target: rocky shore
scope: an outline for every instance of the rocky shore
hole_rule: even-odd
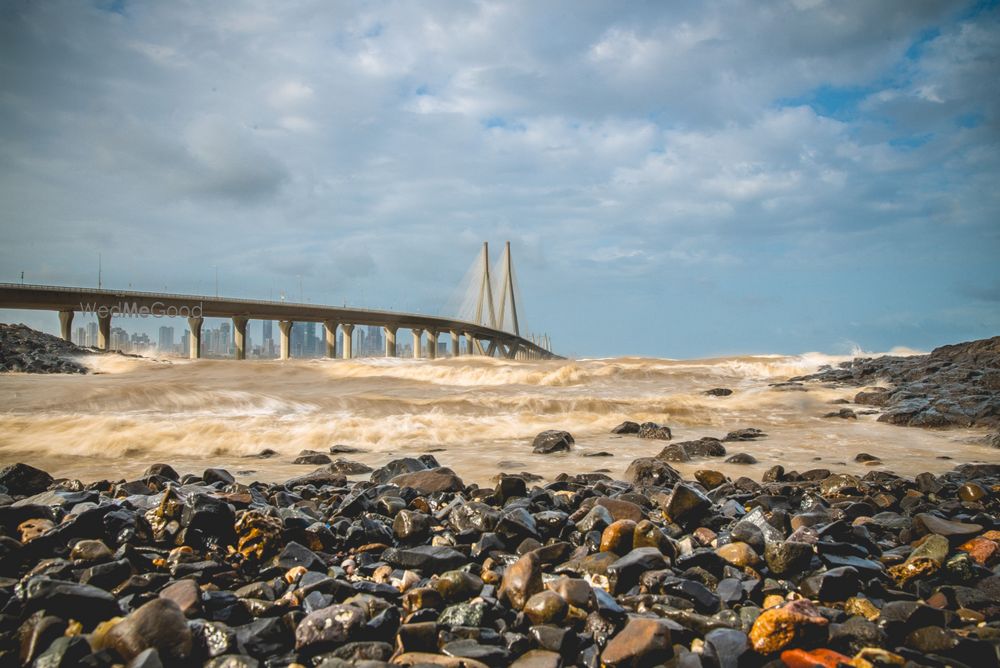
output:
[[[75,358],[84,354],[94,354],[100,352],[94,349],[83,348],[57,337],[34,330],[22,324],[0,324],[0,372],[49,373],[67,373],[84,374],[89,370]]]
[[[866,388],[854,397],[855,404],[880,410],[879,421],[900,425],[935,428],[958,427],[1000,427],[1000,337],[939,347],[927,355],[900,357],[857,358],[833,368],[821,369],[818,373],[791,379],[791,382],[817,381],[840,386],[853,386]],[[1000,431],[992,440],[1000,448]]]
[[[138,479],[85,483],[57,479],[21,463],[0,470],[0,666],[384,666],[664,666],[727,668],[833,666],[1000,666],[1000,465],[963,465],[948,473],[907,479],[876,470],[862,477],[824,472],[790,481],[774,470],[763,483],[703,469],[686,481],[663,459],[636,460],[623,481],[597,473],[561,476],[544,486],[516,475],[500,475],[491,488],[468,485],[431,455],[392,461],[355,483],[330,464],[281,484],[239,484],[223,469],[180,475],[167,464],[153,465]]]

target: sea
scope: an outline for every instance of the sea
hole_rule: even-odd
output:
[[[301,450],[328,452],[331,446],[347,446],[357,451],[336,456],[378,467],[395,458],[430,453],[469,483],[489,484],[500,473],[530,472],[550,481],[561,473],[601,472],[620,479],[633,459],[656,455],[668,442],[610,433],[621,421],[654,422],[671,428],[674,442],[724,435],[739,428],[756,427],[768,435],[760,440],[725,443],[729,454],[749,453],[758,464],[729,464],[719,457],[674,464],[687,478],[703,467],[757,479],[776,463],[798,472],[819,468],[861,474],[876,468],[911,476],[924,471],[943,472],[961,463],[987,460],[992,452],[982,442],[985,432],[972,429],[927,430],[883,424],[863,406],[854,406],[858,419],[823,417],[846,406],[860,388],[785,384],[789,379],[850,358],[817,354],[736,356],[710,359],[676,360],[631,357],[541,361],[513,361],[479,357],[420,360],[390,358],[263,360],[203,360],[140,358],[110,354],[83,357],[93,373],[85,375],[0,374],[0,465],[23,461],[58,476],[86,481],[135,479],[153,462],[168,463],[183,474],[221,466],[243,481],[277,481],[310,472],[315,466],[292,463]],[[570,431],[576,442],[571,453],[532,454],[533,437],[547,429]],[[856,463],[859,452],[877,456],[878,463]],[[709,396],[707,389],[731,388],[731,396]],[[268,458],[256,456],[267,449],[278,453]]]

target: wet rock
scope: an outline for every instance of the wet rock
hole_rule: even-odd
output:
[[[721,441],[710,437],[705,437],[697,440],[681,442],[666,446],[656,457],[665,461],[683,462],[698,457],[720,457],[726,455],[726,450]]]
[[[80,636],[56,638],[35,660],[33,665],[39,668],[69,668],[82,665],[84,660],[91,654],[91,649],[86,639]]]
[[[868,462],[879,461],[879,458],[873,455],[865,453],[858,453],[854,458],[855,462],[863,463]]]
[[[160,591],[159,597],[167,599],[176,604],[177,606],[186,617],[196,617],[201,611],[201,591],[196,581],[188,579],[177,581],[169,585]]]
[[[625,421],[612,429],[611,434],[638,434],[640,429],[639,423],[629,421]]]
[[[515,661],[511,664],[511,668],[560,668],[562,665],[562,659],[559,653],[546,650],[534,649],[523,654]]]
[[[373,468],[361,462],[351,461],[343,458],[339,458],[330,464],[330,468],[334,471],[346,475],[358,475],[372,472]]]
[[[852,409],[848,408],[842,408],[837,411],[824,414],[823,418],[855,419],[853,420],[857,420],[857,414]]]
[[[744,428],[729,432],[722,440],[726,442],[756,440],[768,436],[760,429],[750,427],[752,428]]]
[[[757,459],[751,455],[746,453],[737,453],[727,458],[725,463],[751,465],[757,463]]]
[[[374,470],[370,476],[370,480],[375,483],[385,483],[399,475],[424,470],[428,468],[425,463],[416,458],[408,457],[390,461],[385,465]]]
[[[221,483],[225,485],[231,484],[235,482],[235,478],[229,472],[224,469],[218,468],[208,468],[203,472],[202,477],[203,480],[207,485],[211,485],[215,483]]]
[[[466,557],[450,547],[437,545],[426,545],[403,549],[393,548],[385,550],[382,554],[382,559],[391,565],[405,569],[418,571],[427,575],[453,570],[465,563]]]
[[[626,591],[639,582],[639,578],[646,572],[665,568],[666,560],[663,554],[655,547],[644,547],[634,549],[627,554],[605,565],[604,571],[612,591],[618,593]],[[594,571],[601,572],[600,563],[595,560],[592,563],[598,566]]]
[[[316,466],[320,465],[329,464],[332,462],[331,458],[327,454],[315,451],[308,450],[304,450],[294,459],[292,463],[298,465],[312,465]]]
[[[431,522],[431,517],[425,513],[403,509],[394,518],[392,527],[394,535],[400,540],[405,541],[410,541],[421,540],[430,532]]]
[[[765,544],[764,557],[769,570],[775,575],[782,576],[800,572],[807,568],[813,554],[813,546],[807,543],[788,541],[776,541]]]
[[[613,552],[621,556],[631,551],[636,527],[636,522],[628,519],[613,521],[602,533],[600,547],[600,551],[605,552]]]
[[[167,660],[183,660],[191,654],[193,636],[181,611],[173,601],[163,598],[157,598],[145,604],[130,614],[107,633],[106,640],[107,646],[113,649],[126,661],[130,661],[147,649],[155,649],[160,656]]]
[[[531,596],[524,604],[523,611],[533,624],[560,624],[565,618],[568,611],[568,606],[565,600],[555,592],[548,590],[543,590]]]
[[[568,431],[552,430],[547,430],[537,434],[532,443],[532,451],[537,454],[550,454],[554,452],[566,451],[570,451],[575,441],[572,435]]]
[[[727,479],[725,475],[718,471],[702,469],[694,472],[695,479],[708,490],[714,489],[726,483]]]
[[[293,489],[309,485],[316,487],[322,487],[326,486],[337,487],[344,487],[347,483],[346,476],[331,465],[322,466],[309,473],[289,479],[284,484],[288,489]]]
[[[639,617],[632,617],[621,631],[610,640],[601,655],[601,661],[608,666],[652,666],[666,661],[674,655],[669,624],[664,620]]]
[[[427,470],[404,474],[393,477],[389,482],[400,487],[408,487],[414,489],[420,493],[426,495],[445,492],[456,492],[464,489],[464,483],[450,468],[440,467]]]
[[[672,438],[672,433],[669,427],[650,422],[642,423],[637,433],[640,439],[669,440]]]
[[[674,488],[663,510],[672,521],[680,523],[691,521],[697,521],[711,506],[713,502],[700,491],[685,483],[677,483]]]
[[[538,557],[533,551],[522,556],[505,570],[498,594],[499,599],[505,601],[514,609],[521,610],[529,598],[543,589],[541,565]]]
[[[703,656],[709,664],[722,668],[739,668],[753,663],[755,659],[751,645],[747,634],[740,630],[728,628],[715,628],[705,634]]]
[[[731,396],[733,394],[733,390],[726,388],[713,388],[702,393],[708,396],[723,397]]]
[[[847,566],[834,568],[811,576],[803,581],[800,586],[802,593],[810,598],[825,602],[843,601],[857,594],[860,590],[860,579],[857,569]]]
[[[162,463],[154,463],[147,468],[142,475],[141,478],[148,478],[154,476],[162,477],[168,479],[168,480],[179,481],[180,476],[172,466]]]
[[[29,579],[24,587],[25,609],[30,612],[42,610],[65,619],[74,619],[79,621],[87,628],[91,628],[97,623],[121,614],[121,610],[115,598],[107,592],[94,586],[52,579],[42,576],[37,576]]]
[[[760,559],[758,555],[750,545],[742,542],[735,542],[721,546],[716,550],[717,554],[731,564],[740,568],[751,567],[757,564]]]
[[[960,538],[974,535],[982,531],[983,527],[978,524],[964,523],[944,519],[929,513],[919,513],[914,518],[914,527],[921,528],[928,532],[949,538]]]
[[[0,487],[6,488],[7,493],[16,496],[31,496],[45,491],[53,482],[53,478],[46,472],[26,464],[16,463],[3,467],[0,471]]]
[[[756,619],[749,634],[749,638],[755,651],[762,655],[771,654],[787,648],[791,643],[803,640],[819,631],[824,633],[828,622],[810,601],[804,599],[789,602],[779,607],[766,610]]]
[[[633,460],[626,471],[624,476],[627,481],[638,487],[657,486],[668,486],[680,480],[681,476],[679,472],[667,463],[657,458],[647,457]]]
[[[366,620],[361,610],[354,606],[337,604],[313,612],[305,616],[295,629],[295,646],[296,650],[314,653],[341,645],[352,639],[356,638]]]

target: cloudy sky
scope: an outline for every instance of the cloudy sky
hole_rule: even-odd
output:
[[[217,270],[223,295],[291,299],[438,313],[448,308],[484,239],[498,249],[510,239],[529,329],[550,334],[558,352],[588,356],[634,354],[682,357],[727,353],[880,350],[902,345],[918,348],[1000,334],[1000,11],[996,3],[906,1],[536,2],[131,2],[7,2],[0,6],[0,281],[96,286],[99,253],[106,287],[212,294]],[[56,330],[54,314],[5,311],[0,316]]]

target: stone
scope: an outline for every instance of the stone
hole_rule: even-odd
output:
[[[808,577],[800,583],[800,590],[805,596],[825,602],[836,602],[843,601],[857,594],[860,590],[860,580],[858,570],[849,566],[844,566],[831,569]]]
[[[431,585],[440,593],[445,601],[453,603],[470,599],[479,595],[484,586],[483,580],[474,574],[459,570],[445,572],[432,581]]]
[[[641,506],[633,502],[618,498],[600,497],[595,502],[595,506],[600,506],[608,510],[614,521],[626,519],[631,520],[638,523],[645,518],[645,514]]]
[[[188,579],[184,579],[172,583],[160,591],[159,597],[170,600],[176,604],[177,606],[186,617],[197,617],[201,611],[201,591],[196,581]]]
[[[304,546],[294,541],[290,541],[282,550],[276,559],[275,563],[278,567],[286,570],[300,566],[310,571],[327,572],[327,564],[316,553]]]
[[[722,668],[739,668],[754,662],[753,651],[747,634],[740,630],[728,628],[716,628],[705,633],[703,656],[708,660],[709,664]]]
[[[733,542],[717,548],[716,552],[729,563],[740,568],[755,566],[760,560],[759,556],[750,545],[742,542]]]
[[[744,428],[729,432],[722,440],[727,442],[738,441],[744,441],[755,440],[766,437],[766,435],[762,430],[750,427],[752,428]]]
[[[712,503],[710,499],[697,489],[686,483],[676,483],[664,508],[664,512],[673,522],[682,523],[698,520],[711,507]]]
[[[6,488],[8,494],[15,496],[31,496],[45,491],[53,482],[53,477],[44,471],[23,463],[16,463],[3,467],[0,471],[0,487]]]
[[[231,473],[222,468],[207,468],[202,475],[202,479],[207,485],[211,485],[215,483],[221,483],[224,485],[234,484],[235,480]]]
[[[44,518],[35,518],[26,520],[18,525],[17,529],[20,535],[20,539],[22,543],[29,543],[42,536],[47,532],[54,528],[54,524],[51,520]]]
[[[749,633],[749,638],[755,651],[765,655],[783,650],[794,641],[802,640],[804,637],[822,627],[824,632],[828,622],[810,601],[803,599],[789,602],[779,607],[767,609],[758,616]]]
[[[721,397],[725,397],[733,395],[733,390],[726,388],[713,388],[702,392],[708,396]]]
[[[464,483],[451,469],[444,467],[440,467],[431,469],[398,475],[390,479],[390,484],[394,484],[400,487],[409,487],[425,495],[447,492],[456,492],[464,490]]]
[[[638,434],[640,429],[639,423],[630,421],[626,421],[611,429],[611,434]]]
[[[562,664],[562,659],[560,654],[552,651],[537,649],[527,651],[511,664],[511,668],[561,668]]]
[[[562,597],[553,591],[544,589],[528,598],[523,607],[523,611],[533,624],[559,624],[563,622],[568,611],[568,605]]]
[[[747,453],[737,453],[727,458],[724,462],[732,464],[750,465],[758,463],[758,459]]]
[[[522,556],[505,570],[498,594],[499,598],[508,602],[511,607],[517,610],[521,610],[529,598],[543,589],[541,565],[537,555],[531,552]]]
[[[349,605],[338,604],[317,610],[305,616],[295,629],[295,648],[300,651],[307,650],[312,653],[343,644],[357,636],[365,622],[365,616],[359,608]]]
[[[393,532],[397,539],[404,541],[411,541],[420,540],[424,538],[429,534],[431,526],[431,518],[429,514],[405,509],[398,512],[393,521]]]
[[[286,480],[284,484],[286,488],[293,489],[306,486],[322,487],[326,486],[335,487],[344,487],[347,483],[346,475],[336,470],[332,464],[328,465],[322,466],[309,473]]]
[[[978,524],[957,522],[941,518],[935,515],[928,513],[920,513],[914,516],[914,527],[922,528],[928,532],[949,538],[958,538],[975,535],[979,533],[983,530],[982,526]]]
[[[330,469],[338,473],[346,475],[358,475],[372,472],[373,468],[364,463],[338,458],[330,464]]]
[[[166,661],[178,661],[186,659],[191,653],[193,636],[182,611],[173,601],[165,598],[157,598],[141,606],[107,632],[105,643],[127,661],[131,661],[145,650],[152,648]]]
[[[56,638],[35,660],[33,666],[40,668],[72,668],[82,665],[84,660],[91,654],[91,647],[83,636],[76,636]]]
[[[98,623],[121,614],[121,610],[117,601],[111,594],[94,586],[52,579],[44,576],[34,576],[27,581],[24,587],[25,608],[28,613],[43,609],[47,613],[66,619],[74,619],[82,623],[85,628],[91,628]]]
[[[143,473],[141,477],[143,479],[155,476],[166,478],[175,481],[179,481],[180,476],[172,466],[162,463],[154,463],[148,467]]]
[[[76,542],[70,552],[70,559],[88,562],[96,562],[109,560],[114,556],[110,548],[103,541],[94,539],[87,539]]]
[[[466,557],[450,547],[439,545],[422,545],[411,548],[394,548],[386,549],[382,554],[382,559],[391,565],[400,568],[418,571],[427,575],[441,573],[457,568],[467,561]]]
[[[667,463],[659,459],[651,457],[634,459],[627,469],[624,475],[625,480],[638,487],[661,486],[668,486],[681,479],[680,473]]]
[[[656,459],[664,462],[683,463],[688,462],[692,459],[690,455],[683,445],[678,443],[669,445],[664,448],[656,455]]]
[[[291,462],[296,465],[320,465],[329,464],[333,461],[328,454],[312,451],[304,451]]]
[[[575,441],[572,435],[568,431],[552,430],[547,430],[538,434],[534,439],[532,445],[532,451],[537,454],[549,454],[562,451],[570,451]]]
[[[878,457],[867,453],[859,453],[855,455],[854,460],[856,462],[862,463],[869,462],[880,461]]]
[[[796,648],[783,651],[780,656],[783,664],[788,668],[840,668],[844,666],[856,665],[851,658],[827,648],[822,648],[809,651],[802,649]],[[873,665],[869,663],[864,665]]]
[[[617,593],[626,591],[636,584],[644,572],[666,568],[666,560],[663,554],[655,547],[643,547],[634,549],[627,554],[607,564],[605,571],[612,592]],[[602,554],[614,554],[612,553],[598,553]]]
[[[640,439],[669,440],[672,438],[672,433],[669,427],[660,425],[656,423],[649,422],[641,424],[637,434]]]
[[[600,551],[605,552],[614,552],[620,556],[625,554],[632,550],[634,535],[636,527],[636,522],[629,519],[621,519],[613,522],[605,528],[601,536]]]
[[[388,462],[387,464],[374,470],[370,476],[370,480],[375,483],[382,484],[399,475],[427,469],[427,465],[422,461],[416,458],[410,457],[405,457]]]
[[[807,568],[813,555],[813,546],[807,543],[790,541],[767,542],[764,552],[764,558],[771,573],[778,576],[782,576],[800,572]]]
[[[694,472],[695,479],[704,487],[710,491],[726,483],[727,479],[724,474],[715,470],[701,469]]]
[[[990,493],[983,485],[975,482],[964,482],[959,488],[957,493],[960,499],[967,503],[974,503],[979,502],[988,497]]]
[[[971,558],[981,566],[988,567],[1000,560],[1000,543],[980,536],[967,541],[958,547],[958,549],[968,553]]]
[[[670,627],[665,620],[640,617],[631,617],[623,629],[609,641],[601,654],[601,661],[607,666],[613,667],[624,666],[652,666],[669,660],[673,655]]]

